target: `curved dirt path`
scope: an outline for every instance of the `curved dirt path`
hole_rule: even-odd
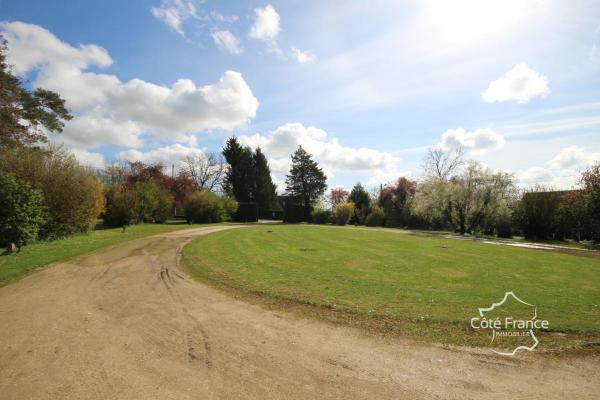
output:
[[[384,340],[366,336],[352,329],[299,318],[282,311],[270,311],[233,299],[218,291],[188,279],[177,269],[178,250],[193,237],[233,227],[208,227],[164,234],[115,246],[44,269],[16,283],[0,289],[0,399],[11,399],[392,399],[467,398],[506,399],[597,398],[600,388],[600,364],[597,357],[552,357],[534,353],[512,358],[489,355],[488,351],[449,349],[402,340]]]

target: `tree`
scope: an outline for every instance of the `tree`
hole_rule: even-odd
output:
[[[262,211],[272,210],[279,207],[277,200],[276,185],[272,182],[271,172],[266,158],[259,146],[255,151],[253,155],[254,188],[255,200],[258,206],[259,212]]]
[[[73,118],[65,107],[65,101],[55,92],[39,88],[32,91],[25,88],[21,79],[13,75],[6,61],[7,47],[6,42],[0,35],[0,147],[15,145],[33,145],[39,142],[46,142],[47,138],[44,131],[61,132],[64,126],[64,122]]]
[[[137,182],[134,187],[137,198],[136,220],[140,222],[146,222],[165,223],[172,215],[173,195],[163,186],[162,186],[155,180],[151,180]]]
[[[250,202],[254,200],[254,186],[253,157],[252,152],[249,147],[245,147],[240,144],[237,138],[234,136],[228,139],[222,152],[228,164],[228,167],[225,176],[224,189],[227,194],[234,197],[239,202]]]
[[[359,182],[353,188],[349,196],[349,200],[355,204],[354,219],[357,223],[362,225],[365,221],[367,216],[371,210],[371,201],[369,194]]]
[[[479,232],[490,234],[496,233],[498,223],[493,218],[498,217],[505,218],[506,208],[516,192],[512,174],[500,172],[495,173],[476,162],[470,162],[459,176],[454,177],[450,180],[449,201],[452,221],[455,228],[461,235],[466,233]]]
[[[589,237],[596,242],[600,242],[600,163],[597,163],[582,173],[581,181],[585,197],[586,213],[588,218],[589,230]]]
[[[129,225],[135,222],[138,214],[138,198],[137,193],[133,189],[125,187],[121,185],[111,185],[106,191],[106,209],[104,213],[104,223],[108,226],[112,226],[116,227]]]
[[[326,176],[318,165],[306,151],[300,146],[292,156],[292,164],[289,175],[286,176],[286,190],[288,194],[299,199],[304,209],[304,215],[306,219],[309,219],[312,204],[322,195],[327,187],[326,182]]]
[[[558,212],[563,194],[562,192],[551,191],[539,186],[526,190],[518,204],[517,213],[517,220],[525,238],[536,240],[555,239]]]
[[[464,163],[464,150],[460,147],[453,150],[446,150],[440,147],[436,147],[428,150],[427,154],[423,161],[422,166],[427,176],[435,177],[441,180],[448,180],[450,176],[458,170]]]
[[[30,241],[36,239],[40,228],[44,222],[44,200],[42,192],[26,182],[16,179],[14,175],[0,171],[0,199],[2,199],[2,205],[0,208],[0,246],[7,247],[11,252],[13,244],[17,244],[18,248]]]
[[[188,177],[192,179],[199,190],[203,190],[214,191],[222,189],[223,181],[227,167],[223,155],[216,153],[202,153],[204,154],[193,156],[189,156],[185,159],[182,171],[186,173]]]
[[[339,204],[343,203],[343,202],[347,201],[349,194],[349,192],[343,188],[332,188],[328,197],[328,202],[332,210]]]
[[[47,238],[58,238],[92,229],[104,207],[104,196],[102,184],[95,173],[80,165],[75,156],[63,148],[50,146],[46,149],[42,149],[19,146],[13,146],[0,149],[0,170],[12,173],[19,179],[26,181],[42,190],[47,208],[46,220],[40,232],[40,236]]]
[[[409,224],[410,216],[410,206],[415,195],[417,187],[417,183],[404,177],[400,177],[397,181],[395,185],[386,185],[381,191],[379,199],[379,204],[383,209],[386,219],[386,224],[394,226],[405,226]]]

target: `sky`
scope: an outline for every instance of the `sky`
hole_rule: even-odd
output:
[[[244,144],[264,150],[280,191],[284,189],[291,154],[300,144],[313,155],[328,176],[328,186],[352,187],[358,180],[368,187],[377,187],[403,176],[418,180],[422,175],[421,161],[430,147],[463,148],[467,157],[494,169],[513,172],[520,186],[543,185],[560,190],[576,186],[580,172],[600,158],[600,0],[511,0],[311,1],[202,1],[198,0],[60,1],[0,0],[0,31],[8,43],[8,61],[29,86],[50,89],[61,94],[75,118],[51,141],[68,146],[83,163],[99,168],[116,160],[134,160],[178,166],[187,156],[219,151],[226,139],[235,134]]]

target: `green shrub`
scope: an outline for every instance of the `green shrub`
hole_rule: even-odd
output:
[[[65,149],[53,147],[43,150],[35,148],[13,147],[0,149],[0,170],[14,174],[17,179],[28,182],[42,190],[47,211],[46,220],[40,230],[40,236],[48,238],[56,238],[90,230],[95,226],[98,217],[104,208],[104,197],[101,182],[90,170],[80,165],[74,156]]]
[[[147,222],[164,223],[172,215],[173,203],[173,197],[167,189],[154,180],[142,182],[136,182],[134,189],[137,195],[137,205],[136,220],[140,222]]]
[[[230,197],[226,197],[222,198],[224,206],[225,215],[228,221],[229,220],[233,220],[237,212],[239,206],[238,202],[234,199]]]
[[[385,218],[385,214],[383,208],[379,206],[375,206],[367,217],[365,223],[366,226],[383,226]]]
[[[200,191],[193,194],[184,206],[184,214],[187,221],[191,223],[209,223],[220,222],[230,214],[234,207],[233,206],[230,199],[225,199],[218,196],[215,193],[207,191]]]
[[[353,202],[348,201],[337,205],[335,209],[334,218],[334,222],[338,225],[346,225],[350,219],[354,214],[355,206]]]
[[[121,226],[136,223],[137,197],[135,190],[127,190],[120,186],[115,185],[109,188],[106,192],[106,210],[104,214],[104,223],[109,226]]]
[[[153,180],[142,182],[138,182],[132,187],[121,185],[116,185],[108,189],[105,194],[106,200],[106,210],[104,214],[104,221],[107,226],[121,226],[140,222],[159,223],[164,223],[172,216],[173,208],[173,196],[168,190]]]
[[[9,246],[14,243],[19,247],[29,241],[36,239],[40,228],[44,222],[44,199],[41,190],[34,188],[28,183],[23,181],[17,180],[13,174],[4,173],[0,171],[0,198],[2,202],[0,209],[0,246],[5,247]]]
[[[326,224],[331,222],[331,212],[319,206],[318,206],[313,209],[313,210],[311,214],[311,221],[316,224]]]

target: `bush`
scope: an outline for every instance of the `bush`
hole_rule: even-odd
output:
[[[13,147],[2,149],[0,153],[0,170],[14,174],[17,179],[28,182],[42,190],[47,208],[47,218],[40,231],[40,236],[50,238],[62,237],[81,232],[87,231],[95,226],[97,218],[104,208],[104,197],[101,182],[91,171],[81,166],[72,154],[64,149],[55,147],[45,150],[33,148]]]
[[[104,223],[109,226],[122,226],[132,224],[136,222],[137,198],[136,194],[134,190],[127,190],[120,186],[111,186],[106,192],[106,210],[104,214]]]
[[[229,220],[233,220],[238,210],[239,206],[238,202],[234,199],[230,197],[226,197],[222,198],[224,206],[225,215],[228,221]]]
[[[2,203],[0,207],[0,246],[5,247],[9,246],[14,243],[19,247],[29,241],[36,239],[41,226],[44,222],[44,199],[41,190],[34,188],[28,183],[23,181],[17,180],[13,174],[0,172],[0,199],[2,199]]]
[[[254,202],[243,202],[238,204],[237,210],[234,217],[235,221],[242,222],[258,222],[258,204]]]
[[[519,203],[517,211],[519,223],[524,236],[530,240],[536,240],[557,239],[556,231],[558,211],[563,193],[554,191],[544,191],[540,188],[537,188],[524,194]]]
[[[346,202],[337,205],[335,209],[334,218],[334,222],[338,225],[346,225],[350,219],[354,214],[355,206],[353,202]]]
[[[106,210],[104,214],[104,221],[107,226],[120,226],[142,222],[164,223],[172,216],[173,208],[173,197],[168,190],[153,180],[142,182],[138,182],[131,187],[123,185],[116,185],[110,188],[106,192]]]
[[[382,207],[379,206],[375,206],[367,217],[365,223],[366,226],[383,226],[385,218],[385,214]]]
[[[294,223],[307,222],[306,213],[304,206],[300,204],[295,200],[288,200],[284,202],[283,213],[283,223]]]
[[[137,182],[134,187],[137,197],[137,210],[136,220],[142,222],[147,222],[164,223],[172,215],[173,205],[173,197],[167,189],[154,180],[142,182]]]
[[[326,224],[331,222],[331,212],[321,207],[315,207],[311,214],[311,219],[313,223],[318,224]]]
[[[184,206],[184,213],[186,220],[190,223],[211,223],[220,222],[229,215],[233,215],[232,210],[237,207],[233,206],[231,199],[218,197],[215,193],[207,191],[201,191],[193,194]]]

